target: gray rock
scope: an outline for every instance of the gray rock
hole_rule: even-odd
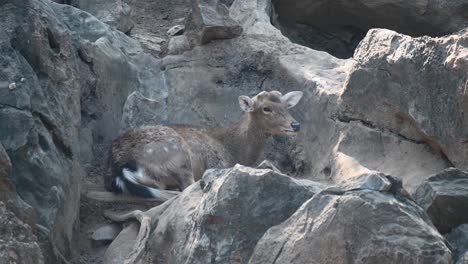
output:
[[[453,248],[452,253],[453,251],[453,264],[468,264],[468,224],[463,224],[453,229],[450,233],[446,235],[447,240],[449,241]]]
[[[192,46],[205,44],[213,40],[234,38],[242,34],[242,27],[235,22],[229,15],[229,11],[226,6],[217,0],[196,0],[192,2],[192,11],[185,25],[187,37]]]
[[[167,35],[170,37],[183,34],[185,29],[185,26],[181,25],[176,25],[172,27],[167,31]]]
[[[134,28],[134,23],[131,18],[131,9],[129,5],[122,0],[70,0],[68,3],[78,8],[90,13],[97,18],[124,33],[128,33]]]
[[[159,57],[161,55],[162,51],[162,47],[166,42],[166,40],[158,37],[156,34],[151,33],[147,32],[149,33],[140,33],[132,34],[132,38],[133,38],[139,41],[144,49],[155,57]]]
[[[180,35],[178,36],[174,36],[170,38],[168,46],[168,52],[166,52],[170,55],[174,55],[181,54],[185,51],[190,49],[190,44],[186,36],[184,35]]]
[[[30,207],[26,206],[15,193],[15,188],[10,179],[11,167],[11,163],[9,157],[0,142],[0,263],[44,263],[44,258],[32,226],[34,226],[34,217],[33,212]]]
[[[6,206],[4,202],[0,201],[0,263],[35,263],[40,264],[45,263],[44,258],[33,230],[30,225],[26,224],[21,220],[10,210]]]
[[[272,162],[268,160],[265,160],[261,162],[256,168],[257,169],[269,169],[279,173],[281,173],[281,172]]]
[[[237,165],[229,169],[213,169],[206,172],[201,181],[190,186],[169,205],[159,216],[152,219],[155,227],[150,236],[144,257],[144,262],[157,263],[246,263],[257,241],[268,228],[281,222],[291,215],[303,202],[322,189],[322,185],[308,181],[308,183],[297,181],[289,177],[267,169],[254,169]],[[118,244],[117,238],[113,244]]]
[[[91,238],[96,241],[111,241],[115,239],[119,234],[121,232],[122,228],[120,225],[116,224],[110,224],[103,226],[94,231]]]
[[[120,128],[123,106],[128,95],[135,90],[144,92],[155,85],[155,69],[159,70],[159,62],[142,50],[138,42],[117,31],[85,12],[68,5],[62,5],[43,0],[4,1],[0,10],[0,30],[4,36],[0,41],[0,62],[5,66],[0,72],[1,87],[0,92],[0,138],[13,164],[11,176],[17,191],[27,204],[33,207],[38,217],[32,221],[44,227],[45,232],[41,239],[51,238],[51,243],[66,257],[75,254],[78,248],[75,244],[78,227],[79,189],[85,165],[94,162],[103,162],[94,156],[96,146],[107,143],[117,135]],[[14,81],[17,87],[11,92],[7,86]],[[151,98],[158,98],[157,90],[151,92]],[[19,200],[17,204],[28,207]]]
[[[427,214],[431,217],[432,221],[439,231],[444,234],[450,232],[451,229],[463,223],[468,223],[468,173],[452,168],[443,171],[427,179],[424,183],[419,186],[413,196],[419,205],[426,210]]]
[[[373,173],[365,173],[361,175],[354,177],[355,178],[345,180],[339,183],[339,187],[344,191],[359,190],[372,190],[376,191],[387,192],[391,189],[392,185],[391,183],[385,174],[375,172]]]
[[[362,189],[343,192],[336,192],[325,190],[317,194],[305,203],[290,217],[282,223],[269,229],[258,242],[249,263],[292,263],[318,263],[322,264],[331,263],[335,264],[346,263],[451,263],[451,252],[444,239],[436,230],[423,210],[413,202],[398,193]]]
[[[405,138],[417,143],[425,143],[438,152],[442,153],[455,166],[462,169],[468,169],[468,149],[464,143],[468,134],[468,122],[463,114],[468,110],[467,96],[459,97],[467,89],[466,74],[468,67],[468,59],[465,54],[468,49],[468,31],[462,32],[449,36],[438,38],[423,37],[419,38],[412,38],[392,31],[381,29],[369,30],[366,37],[360,44],[354,55],[355,62],[347,80],[345,89],[342,96],[343,104],[341,105],[343,118],[350,120],[361,120],[372,126],[387,129]]]
[[[123,113],[122,120],[121,130],[124,131],[130,128],[140,127],[146,125],[156,125],[165,122],[166,115],[163,102],[148,98],[143,96],[140,92],[136,91],[129,95],[123,109]]]

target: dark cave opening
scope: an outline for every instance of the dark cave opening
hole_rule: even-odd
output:
[[[385,28],[414,37],[427,35],[433,37],[445,35],[462,29],[468,25],[468,4],[456,1],[445,2],[417,1],[395,1],[391,0],[373,1],[355,0],[272,0],[273,6],[271,16],[272,24],[293,42],[317,50],[324,51],[338,58],[349,58],[353,56],[354,51],[369,29],[374,28]]]

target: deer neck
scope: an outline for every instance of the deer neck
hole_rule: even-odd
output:
[[[254,164],[260,157],[262,153],[267,140],[270,135],[264,132],[261,128],[257,126],[250,114],[244,114],[239,122],[229,127],[215,130],[213,136],[221,142],[232,158],[231,162],[233,166],[236,163],[249,166]]]

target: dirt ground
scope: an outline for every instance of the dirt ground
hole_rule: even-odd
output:
[[[96,264],[103,263],[103,257],[108,244],[94,241],[91,238],[93,232],[100,227],[112,222],[105,218],[103,214],[104,210],[120,211],[125,212],[137,209],[142,210],[146,210],[158,204],[144,203],[132,204],[120,202],[107,203],[94,200],[84,195],[90,191],[104,191],[103,177],[105,169],[106,156],[108,145],[97,146],[98,157],[100,157],[95,166],[88,169],[87,175],[82,179],[82,190],[80,210],[80,220],[79,249],[80,255],[73,259],[70,263],[77,264]],[[138,36],[144,36],[159,42],[163,39],[167,44],[167,30],[176,25],[185,23],[183,21],[190,11],[190,0],[126,0],[132,9],[132,19],[136,24],[129,36],[139,40]],[[159,54],[151,52],[154,56],[159,57],[163,52]]]

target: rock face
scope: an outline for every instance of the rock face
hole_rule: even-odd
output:
[[[0,263],[35,263],[40,264],[45,263],[43,255],[37,241],[37,239],[30,225],[24,222],[16,216],[14,212],[10,210],[6,207],[4,202],[0,201]]]
[[[451,263],[451,253],[443,238],[435,229],[422,209],[401,193],[401,184],[393,178],[380,175],[367,176],[363,178],[357,178],[357,182],[339,187],[322,191],[301,206],[294,215],[282,223],[269,229],[256,246],[249,263],[338,263]]]
[[[371,30],[360,44],[354,56],[356,62],[346,82],[346,87],[342,96],[343,104],[343,115],[352,120],[360,120],[381,128],[385,128],[397,134],[416,142],[424,142],[431,146],[435,151],[440,151],[456,166],[462,169],[468,169],[468,149],[464,142],[468,133],[468,121],[464,115],[468,110],[467,84],[466,74],[468,70],[468,32],[462,32],[458,34],[441,38],[432,38],[424,37],[415,39],[387,30]]]
[[[134,23],[131,19],[131,9],[129,5],[122,0],[68,0],[67,3],[73,6],[90,13],[101,21],[106,23],[120,31],[125,33],[129,33],[132,29],[134,27]]]
[[[268,228],[279,223],[289,217],[301,204],[323,188],[321,184],[305,181],[299,181],[268,169],[254,169],[237,165],[229,169],[214,169],[207,171],[200,182],[192,185],[174,200],[169,201],[170,205],[159,215],[152,218],[155,227],[151,234],[143,257],[145,263],[246,263],[257,241]],[[110,248],[121,248],[116,245],[123,243],[117,238]]]
[[[464,224],[454,228],[451,232],[451,233],[446,235],[447,240],[449,241],[453,248],[453,263],[456,264],[464,264],[468,263],[468,224]]]
[[[16,195],[14,187],[10,180],[11,164],[8,155],[0,142],[0,263],[44,263],[44,258],[31,225],[34,221],[31,209],[24,204]]]
[[[24,200],[37,211],[37,221],[45,233],[65,256],[72,255],[77,248],[74,244],[77,228],[80,182],[83,175],[83,168],[94,160],[94,146],[108,142],[116,136],[120,128],[123,104],[131,91],[139,90],[143,93],[149,86],[153,86],[153,68],[158,68],[158,63],[151,55],[144,54],[139,44],[122,33],[114,30],[91,15],[68,5],[62,5],[43,0],[23,0],[19,1],[3,1],[0,10],[0,23],[3,37],[0,41],[0,60],[4,66],[0,72],[0,139],[14,164],[11,175],[17,191]],[[16,89],[11,90],[7,87],[11,82],[16,82]]]
[[[417,188],[414,197],[419,205],[424,208],[434,224],[442,234],[449,233],[451,229],[463,223],[468,223],[468,173],[452,168],[444,171],[429,178]]]

